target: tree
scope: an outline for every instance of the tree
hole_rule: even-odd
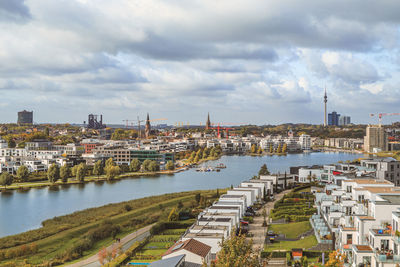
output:
[[[158,162],[156,161],[151,161],[148,167],[149,169],[149,171],[154,172],[155,172],[160,170],[160,166]]]
[[[166,167],[167,170],[174,170],[175,169],[175,165],[174,165],[173,161],[168,161],[165,167]]]
[[[261,146],[259,146],[257,152],[258,154],[262,154],[263,150],[262,150]]]
[[[60,171],[58,165],[57,166],[54,162],[49,168],[47,172],[47,175],[49,182],[54,183],[60,178]]]
[[[44,134],[47,136],[49,136],[49,129],[47,126],[44,130]]]
[[[103,174],[104,172],[104,170],[103,165],[101,160],[98,160],[94,165],[93,170],[93,174],[96,175],[99,179],[99,176]]]
[[[65,183],[67,182],[69,177],[70,177],[71,173],[71,171],[69,167],[66,164],[64,165],[60,168],[60,177],[62,182]]]
[[[14,148],[16,147],[16,143],[14,139],[11,137],[10,136],[7,140],[7,144],[9,148]]]
[[[106,175],[108,180],[113,180],[116,176],[120,174],[120,167],[118,166],[110,166],[106,168]]]
[[[10,185],[11,185],[13,181],[13,179],[12,175],[7,172],[3,172],[0,176],[0,185],[7,187],[5,186]]]
[[[273,147],[271,143],[270,145],[269,151],[272,155],[273,151]]]
[[[333,267],[337,267],[342,266],[344,265],[344,261],[346,257],[345,255],[340,253],[339,250],[335,250],[337,251],[332,251],[329,255],[329,259],[327,263],[326,262],[326,266]]]
[[[198,206],[199,204],[201,199],[201,195],[202,194],[198,193],[195,195],[195,199],[197,203]]]
[[[71,175],[72,177],[76,177],[77,169],[78,169],[78,165],[76,165],[72,167],[71,170]]]
[[[281,144],[279,144],[276,152],[279,153],[281,153],[281,146],[282,148]]]
[[[285,142],[282,148],[282,153],[286,153],[287,148],[287,144]]]
[[[254,144],[250,146],[252,147],[251,148],[250,152],[252,153],[256,153],[257,146]]]
[[[105,163],[105,169],[106,169],[111,166],[115,166],[115,164],[112,158],[108,158]]]
[[[258,258],[258,254],[252,250],[253,241],[247,241],[245,235],[236,235],[232,231],[230,239],[224,239],[221,244],[221,250],[217,254],[217,259],[215,263],[211,265],[216,267],[235,266],[257,267],[261,266]]]
[[[177,208],[173,208],[169,214],[168,217],[168,221],[178,221],[179,217],[179,215],[176,209]]]
[[[86,165],[83,163],[82,163],[78,165],[76,172],[76,179],[81,182],[83,182],[86,175]]]
[[[142,166],[143,170],[145,171],[149,171],[149,166],[151,162],[151,160],[147,159],[143,161]]]
[[[258,176],[265,175],[269,175],[270,173],[268,169],[266,164],[263,164],[260,169],[258,173],[260,175]]]
[[[29,172],[28,168],[24,165],[23,165],[19,167],[16,174],[17,178],[23,181],[27,181],[29,176]]]
[[[129,168],[131,172],[138,172],[140,170],[141,166],[141,164],[139,160],[137,159],[133,159],[130,164]]]

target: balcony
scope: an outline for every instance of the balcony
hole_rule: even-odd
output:
[[[400,261],[400,256],[398,255],[393,255],[392,253],[388,252],[383,252],[375,251],[375,257],[378,262],[383,263],[399,263]]]

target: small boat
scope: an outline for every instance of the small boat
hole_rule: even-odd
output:
[[[220,163],[215,167],[219,169],[226,168],[226,165],[222,163]]]

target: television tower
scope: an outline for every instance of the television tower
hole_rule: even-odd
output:
[[[324,127],[328,126],[327,125],[327,100],[328,102],[327,97],[326,87],[325,87],[324,102]]]

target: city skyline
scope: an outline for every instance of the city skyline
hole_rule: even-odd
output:
[[[184,4],[173,1],[101,1],[95,2],[80,0],[65,2],[61,5],[52,1],[28,1],[17,0],[0,2],[0,91],[2,95],[0,101],[1,123],[16,122],[18,110],[34,110],[34,122],[82,123],[90,113],[103,114],[105,123],[122,124],[124,119],[145,118],[148,111],[152,118],[169,118],[164,122],[171,125],[177,122],[203,125],[209,111],[212,122],[263,124],[299,123],[323,124],[324,105],[323,100],[325,85],[328,93],[328,113],[334,111],[351,116],[353,123],[378,123],[369,113],[397,112],[400,94],[399,55],[399,15],[400,3],[396,1],[367,2],[363,1],[308,1],[304,3],[293,1],[218,1],[192,1]],[[384,124],[399,120],[396,116],[384,118]]]

